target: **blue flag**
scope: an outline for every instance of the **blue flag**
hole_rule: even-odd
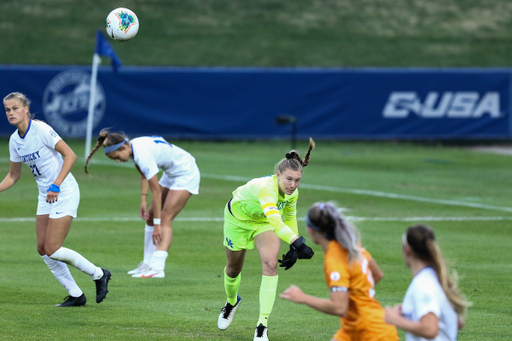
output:
[[[118,70],[116,69],[122,65],[121,61],[116,54],[114,50],[109,43],[105,38],[101,30],[97,30],[96,45],[95,52],[99,55],[105,56],[111,58],[113,70],[116,71]]]

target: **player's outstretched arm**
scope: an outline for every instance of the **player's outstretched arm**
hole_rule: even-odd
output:
[[[293,302],[307,305],[312,308],[327,314],[343,317],[347,314],[349,303],[349,297],[348,290],[344,292],[331,292],[330,299],[325,299],[305,294],[301,289],[296,286],[292,285],[281,294],[280,297]]]

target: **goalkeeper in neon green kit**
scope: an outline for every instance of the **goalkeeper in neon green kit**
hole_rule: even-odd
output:
[[[310,153],[314,146],[314,141],[310,139],[309,149],[303,161],[296,151],[292,150],[275,166],[275,175],[253,179],[246,184],[237,188],[233,193],[233,197],[227,204],[224,211],[224,244],[226,248],[227,262],[224,275],[224,283],[227,296],[227,301],[218,319],[218,327],[222,330],[227,329],[232,322],[234,314],[240,303],[241,299],[238,293],[241,280],[241,273],[247,249],[253,249],[255,245],[262,261],[262,279],[259,296],[260,306],[260,315],[255,332],[254,340],[268,340],[268,334],[267,321],[275,301],[278,278],[277,273],[277,262],[287,270],[293,266],[297,259],[310,259],[314,254],[311,248],[306,245],[304,237],[299,237],[296,216],[296,204],[298,197],[297,189],[302,176],[302,168],[309,164]],[[290,245],[290,249],[282,259],[278,260],[280,248],[280,238]]]

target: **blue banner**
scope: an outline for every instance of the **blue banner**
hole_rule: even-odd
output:
[[[217,68],[170,68],[122,67],[116,73],[109,67],[99,67],[94,109],[94,138],[102,128],[109,127],[124,132],[131,137],[143,135],[159,135],[172,138],[209,139],[241,139],[290,138],[290,125],[276,123],[276,116],[290,115],[296,118],[297,137],[301,139],[311,136],[318,139],[436,139],[511,138],[511,69],[357,69]],[[0,88],[2,96],[14,91],[24,92],[32,101],[31,110],[37,118],[47,122],[64,137],[85,137],[90,88],[90,67],[49,67],[3,66],[0,70]],[[0,135],[9,136],[15,129],[5,119],[0,126]]]

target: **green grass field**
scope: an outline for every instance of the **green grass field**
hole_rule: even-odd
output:
[[[73,171],[81,187],[81,201],[78,218],[74,221],[64,246],[74,249],[99,266],[109,268],[113,275],[106,301],[98,305],[94,301],[95,291],[92,279],[73,268],[72,273],[89,300],[84,308],[57,309],[52,307],[68,294],[55,279],[37,253],[35,230],[36,185],[28,168],[24,166],[21,180],[12,188],[0,194],[0,265],[0,338],[8,340],[79,340],[83,339],[124,340],[170,339],[175,340],[252,340],[258,313],[258,290],[261,277],[261,267],[256,250],[248,252],[240,291],[243,301],[230,328],[220,332],[215,322],[225,301],[222,274],[225,263],[225,252],[222,243],[222,209],[235,188],[251,178],[272,173],[274,165],[290,147],[287,141],[213,143],[207,142],[182,141],[177,143],[195,156],[202,174],[200,194],[192,198],[174,224],[175,233],[168,260],[165,279],[135,279],[125,274],[142,260],[143,223],[139,218],[139,176],[132,164],[117,164],[98,153],[89,168],[92,178],[83,173],[83,160],[78,161]],[[459,333],[459,340],[509,340],[511,333],[512,299],[510,248],[512,244],[512,209],[510,157],[478,153],[461,148],[388,143],[349,143],[317,141],[310,167],[305,168],[298,208],[299,230],[306,235],[303,218],[309,206],[316,201],[336,200],[361,230],[363,244],[372,254],[386,275],[377,288],[377,298],[384,306],[400,302],[411,279],[410,272],[403,264],[400,249],[400,236],[411,223],[424,222],[433,227],[446,257],[459,275],[461,290],[474,305],[469,311],[466,327]],[[339,327],[339,319],[277,298],[269,324],[270,340],[329,340]],[[278,294],[294,283],[310,294],[328,298],[328,291],[324,283],[322,251],[315,245],[314,259],[299,261],[290,271],[279,270]],[[8,174],[8,141],[3,138],[0,142],[0,173]],[[84,149],[83,141],[70,139],[69,143],[81,159]],[[305,148],[306,141],[299,141],[299,147]]]
[[[128,43],[112,43],[124,65],[177,66],[248,66],[269,67],[282,66],[299,67],[410,67],[512,67],[512,3],[508,0],[366,0],[362,1],[340,0],[264,0],[250,1],[228,0],[129,0],[117,1],[89,0],[75,1],[53,0],[2,0],[0,6],[0,64],[91,65],[96,29],[105,29],[105,20],[109,12],[116,7],[127,7],[139,15],[140,29],[136,37]]]

